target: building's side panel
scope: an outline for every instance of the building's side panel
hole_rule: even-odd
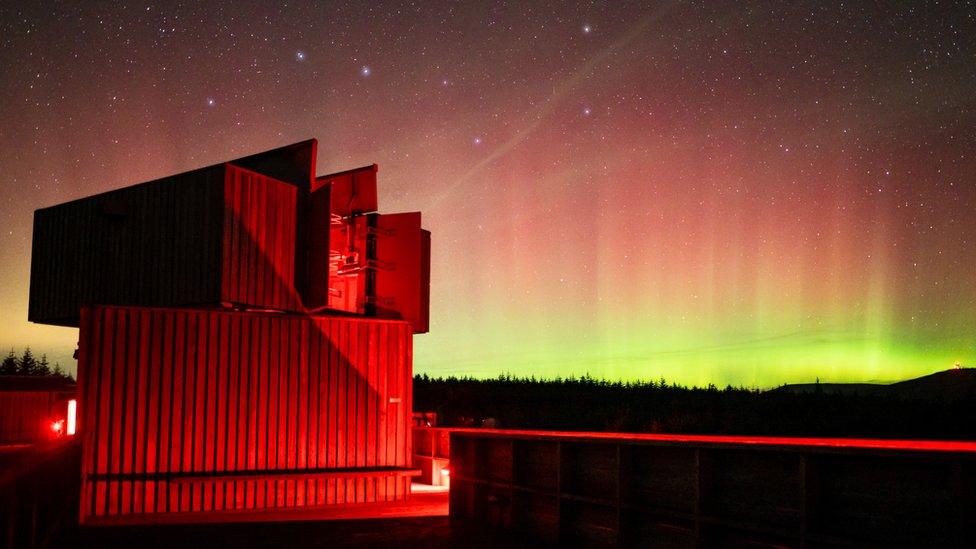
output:
[[[224,167],[217,166],[130,187],[35,211],[30,288],[29,321],[77,326],[81,306],[87,303],[105,303],[153,306],[216,303],[219,299],[222,190]]]
[[[378,165],[372,165],[317,177],[313,186],[314,189],[328,187],[331,197],[331,213],[341,218],[377,211],[378,207],[377,182]]]
[[[295,290],[296,216],[298,187],[228,164],[199,170],[35,211],[29,315],[30,321],[76,326],[81,305],[90,304],[157,306],[218,306],[222,301],[245,307],[297,311],[301,306]]]
[[[421,256],[420,262],[421,268],[420,283],[420,320],[414,329],[417,332],[425,333],[429,331],[430,317],[431,253],[431,233],[425,229],[420,232],[422,237]]]
[[[429,233],[421,228],[421,212],[406,213],[371,216],[371,222],[375,223],[379,233],[375,243],[377,267],[375,273],[375,292],[374,301],[376,315],[380,318],[394,318],[410,321],[416,333],[426,333],[429,329],[429,272],[430,246]]]
[[[295,273],[295,247],[297,195],[297,187],[228,164],[224,186],[223,246],[221,255],[222,273],[221,301],[241,305],[272,309],[294,311],[299,309],[300,300],[294,289]]]
[[[402,476],[409,465],[408,425],[411,329],[409,323],[328,317],[301,317],[276,314],[113,307],[85,308],[79,358],[82,393],[83,465],[82,521],[91,522],[124,515],[274,508],[398,499],[406,496],[407,479]]]
[[[50,428],[54,415],[54,407],[59,401],[58,393],[50,391],[0,391],[0,443],[13,443],[32,442],[52,436]]]

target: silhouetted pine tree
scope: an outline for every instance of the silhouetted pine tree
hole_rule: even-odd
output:
[[[38,366],[37,362],[32,353],[29,347],[26,347],[22,356],[18,364],[18,373],[21,375],[36,375],[36,373]]]
[[[52,371],[52,375],[74,382],[75,380],[73,376],[61,367],[59,363],[55,363],[54,369]]]
[[[0,375],[17,375],[19,367],[17,359],[13,349],[11,347],[9,354],[0,363]]]
[[[43,376],[47,376],[51,374],[49,363],[47,359],[46,354],[42,354],[41,360],[37,363],[36,368],[34,375]]]

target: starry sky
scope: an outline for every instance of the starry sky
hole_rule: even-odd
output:
[[[70,367],[78,331],[26,322],[32,210],[316,136],[319,140],[319,174],[378,162],[382,211],[421,210],[433,235],[432,332],[415,338],[415,372],[436,375],[572,375],[766,387],[787,382],[894,380],[976,362],[976,8],[972,3],[752,2],[329,2],[59,2],[0,4],[0,349],[29,345]]]

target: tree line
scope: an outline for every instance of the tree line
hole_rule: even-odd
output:
[[[12,347],[0,363],[0,375],[17,376],[46,376],[72,380],[75,379],[56,362],[53,366],[49,363],[46,354],[42,354],[38,360],[29,347],[26,347],[22,354],[18,356]]]
[[[414,409],[418,412],[436,412],[438,424],[445,426],[490,427],[513,429],[738,435],[936,439],[976,439],[976,392],[964,392],[951,398],[909,398],[883,394],[831,393],[818,390],[808,393],[728,387],[683,387],[663,380],[631,383],[614,382],[589,378],[543,379],[502,376],[494,379],[438,378],[419,375],[414,378]]]

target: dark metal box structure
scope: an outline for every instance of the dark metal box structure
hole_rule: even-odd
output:
[[[206,168],[42,209],[35,212],[29,314],[30,321],[76,326],[81,305],[88,303],[102,303],[151,306],[218,306],[222,304],[295,311],[301,305],[294,289],[296,215],[298,187],[228,163]]]
[[[394,500],[405,498],[409,490],[412,335],[410,323],[356,318],[174,309],[99,306],[83,309],[79,355],[79,388],[83,405],[79,425],[83,437],[81,522],[111,522],[115,519],[148,520],[153,514],[200,513]]]

